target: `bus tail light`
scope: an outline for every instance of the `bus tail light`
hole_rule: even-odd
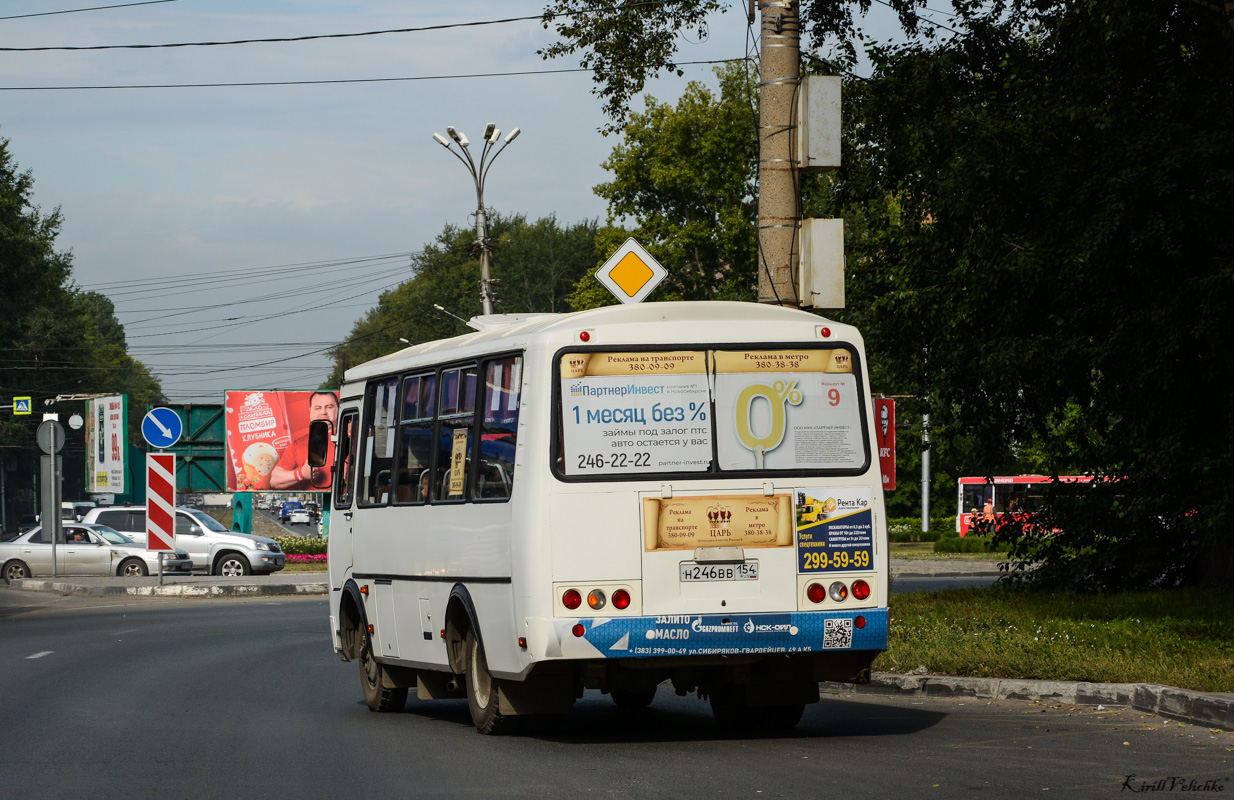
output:
[[[581,606],[582,600],[581,594],[576,589],[567,589],[562,596],[562,604],[568,609],[573,610],[577,609]]]
[[[837,602],[842,602],[846,600],[848,596],[848,589],[846,585],[839,581],[832,583],[829,589],[829,593],[832,599]]]
[[[586,631],[584,626],[580,623],[576,624],[572,627],[572,634],[576,637],[583,637]]]
[[[851,588],[854,599],[862,601],[866,600],[870,595],[870,588],[867,582],[863,580],[855,580]]]
[[[630,594],[624,589],[617,589],[612,596],[612,600],[614,607],[620,610],[623,610],[630,606],[631,600]]]
[[[588,593],[587,601],[590,608],[594,610],[602,609],[607,604],[607,599],[603,591],[596,589]]]
[[[823,586],[817,583],[812,583],[808,585],[806,592],[807,598],[814,603],[822,603],[826,598],[826,591]]]
[[[854,618],[854,624],[857,629],[863,629],[866,625],[866,617],[859,615]]]

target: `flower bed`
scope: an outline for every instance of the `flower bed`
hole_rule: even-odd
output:
[[[289,557],[293,555],[321,555],[323,561],[327,550],[327,541],[323,539],[293,536],[278,536],[274,538],[279,544],[281,548]]]
[[[285,560],[289,563],[327,563],[327,554],[287,554]]]

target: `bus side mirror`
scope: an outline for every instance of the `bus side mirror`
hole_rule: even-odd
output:
[[[325,465],[330,439],[330,425],[328,421],[319,419],[310,423],[308,442],[308,462],[311,467],[321,467]]]

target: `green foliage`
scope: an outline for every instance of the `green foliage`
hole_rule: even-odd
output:
[[[632,235],[669,269],[669,277],[650,295],[650,300],[755,300],[757,284],[757,262],[755,180],[757,157],[757,111],[752,108],[755,78],[744,64],[731,64],[715,70],[719,86],[719,96],[701,82],[690,82],[675,106],[647,98],[644,112],[631,114],[622,139],[602,165],[613,174],[612,180],[595,187],[596,194],[608,201],[609,227],[600,230],[596,245],[605,258]],[[580,281],[570,299],[576,309],[613,304],[614,300],[590,273]],[[614,225],[631,218],[637,226],[628,231]]]
[[[472,250],[475,230],[446,225],[442,233],[412,260],[413,278],[380,296],[378,304],[356,322],[347,340],[330,352],[335,368],[321,388],[338,388],[347,368],[404,348],[400,336],[415,344],[472,332],[463,323],[433,308],[435,304],[464,319],[481,314],[478,256]],[[597,224],[588,220],[563,228],[552,215],[529,224],[523,215],[490,214],[489,226],[493,249],[491,267],[496,286],[495,313],[558,312],[573,310],[566,299],[581,276],[599,264],[596,243]]]
[[[293,536],[277,536],[272,537],[277,541],[284,552],[289,555],[323,555],[327,553],[327,540],[319,538],[313,538]]]
[[[544,28],[554,26],[562,40],[537,52],[546,59],[581,53],[579,65],[593,70],[598,89],[592,90],[604,99],[604,111],[614,121],[601,130],[606,134],[620,129],[630,103],[642,90],[646,80],[662,69],[682,75],[674,62],[679,33],[685,33],[695,40],[706,36],[705,15],[717,9],[725,10],[718,0],[685,0],[651,3],[628,3],[614,10],[612,0],[555,0],[545,11]]]
[[[706,16],[715,11],[726,13],[730,8],[717,0],[670,0],[616,4],[609,0],[552,0],[545,12],[544,28],[554,27],[561,40],[537,52],[546,59],[579,55],[579,66],[592,69],[596,86],[592,91],[603,99],[603,111],[612,121],[600,130],[605,134],[619,131],[624,127],[634,98],[642,91],[647,79],[663,71],[682,74],[676,63],[677,48],[682,40],[696,41],[707,38]],[[857,62],[854,40],[862,35],[853,14],[866,15],[873,0],[838,2],[831,0],[803,0],[799,13],[809,42],[814,49],[828,52],[838,68],[850,68]],[[917,7],[925,7],[925,0],[878,0],[894,9],[906,31],[918,31]],[[921,25],[921,32],[929,38],[934,28]]]
[[[130,433],[140,442],[139,420],[145,412],[145,403],[164,402],[160,384],[141,363],[128,356],[123,328],[115,317],[113,303],[100,294],[78,290],[72,283],[72,254],[55,250],[62,219],[58,208],[45,215],[33,202],[33,177],[29,171],[21,172],[10,151],[8,141],[0,137],[0,354],[0,393],[9,403],[14,395],[31,395],[37,408],[42,408],[44,399],[71,393],[124,393],[130,395]],[[41,420],[39,413],[17,418],[7,411],[0,415],[0,446],[33,451],[34,429]]]
[[[1213,692],[1234,692],[1234,594],[1203,589],[1130,592],[1097,596],[1064,591],[1038,591],[998,588],[896,594],[889,629],[889,649],[875,661],[875,669],[903,673],[924,665],[928,672],[963,676],[1128,683],[1149,682]]]
[[[1234,241],[1222,216],[1234,196],[1234,156],[1227,144],[1234,133],[1234,69],[1217,15],[1170,2],[1035,5],[1032,17],[1016,3],[1005,16],[972,8],[961,35],[929,49],[918,44],[874,49],[875,79],[848,87],[850,145],[831,197],[842,216],[861,220],[864,236],[850,239],[852,310],[844,317],[860,326],[896,390],[927,397],[940,446],[968,441],[970,474],[997,473],[1025,452],[1048,473],[1082,469],[1121,479],[1054,507],[1049,541],[1028,538],[1021,555],[1045,561],[1034,577],[1092,589],[1225,580],[1234,565],[1234,546],[1228,536],[1234,488],[1229,481],[1234,410],[1208,401],[1213,387],[1234,384],[1234,362],[1225,351],[1225,332],[1234,329]]]
[[[888,522],[888,535],[892,542],[933,542],[946,535],[953,535],[954,527],[954,518],[932,518],[930,522],[930,530],[925,532],[921,531],[921,517],[889,517]]]

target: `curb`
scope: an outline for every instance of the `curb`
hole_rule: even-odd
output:
[[[874,673],[869,684],[822,682],[819,687],[827,694],[896,694],[937,698],[966,698],[996,700],[1021,700],[1089,705],[1124,706],[1166,718],[1212,728],[1234,731],[1234,694],[1207,693],[1154,684],[1136,683],[1128,684],[958,677],[930,675],[901,675],[889,673]]]
[[[248,597],[274,595],[328,594],[327,583],[243,584],[166,584],[162,586],[89,586],[60,582],[23,579],[13,581],[12,588],[27,591],[55,592],[64,595],[93,597],[125,595],[133,596],[176,597]]]

